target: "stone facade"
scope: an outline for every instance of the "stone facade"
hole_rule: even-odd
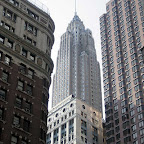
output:
[[[75,15],[73,19],[68,26],[66,31],[61,37],[60,49],[59,49],[58,53],[57,62],[56,73],[54,77],[53,88],[53,95],[52,106],[54,106],[60,102],[68,96],[72,94],[77,97],[84,101],[88,104],[96,108],[100,111],[102,112],[102,100],[101,89],[100,68],[98,60],[97,62],[96,52],[94,44],[94,40],[92,36],[92,32],[88,29],[85,29],[85,27],[83,23],[77,15]]]
[[[70,95],[54,107],[52,109],[49,113],[48,122],[47,143],[48,144],[85,144],[83,143],[92,144],[102,144],[103,142],[103,134],[102,119],[102,115],[98,110],[77,98],[72,95]]]

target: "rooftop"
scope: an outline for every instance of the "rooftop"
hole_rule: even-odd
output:
[[[48,14],[49,15],[50,15],[49,10],[46,5],[45,5],[38,0],[26,0],[28,1],[40,9],[44,12]]]

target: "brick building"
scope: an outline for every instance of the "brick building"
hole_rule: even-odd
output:
[[[52,46],[54,42],[54,37],[53,33],[55,28],[54,23],[49,14],[46,8],[43,5],[43,9],[39,7],[35,4],[27,0],[0,0],[0,143],[6,144],[10,143],[25,144],[33,143],[31,144],[45,144],[46,139],[47,125],[47,111],[49,95],[48,93],[51,80],[50,76],[53,69],[53,63],[50,57],[51,53]]]

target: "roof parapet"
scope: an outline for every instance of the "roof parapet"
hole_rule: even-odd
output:
[[[44,12],[48,14],[49,15],[50,15],[49,10],[47,7],[48,6],[46,6],[38,0],[26,0],[28,1],[40,9]]]

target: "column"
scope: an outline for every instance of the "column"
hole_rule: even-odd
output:
[[[58,143],[61,144],[61,125],[59,128],[59,134],[58,139]]]
[[[54,131],[52,131],[51,134],[51,144],[53,144],[54,135]]]
[[[66,126],[66,144],[69,140],[69,121],[67,121]]]
[[[2,18],[3,12],[3,7],[4,6],[0,5],[0,23]]]

